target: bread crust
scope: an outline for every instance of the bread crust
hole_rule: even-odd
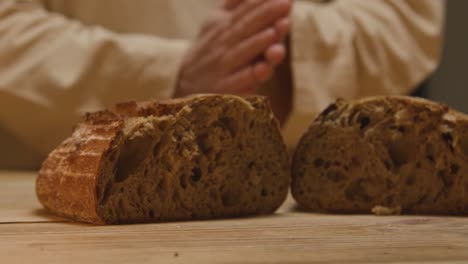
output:
[[[312,211],[339,213],[418,214],[467,215],[468,209],[468,117],[444,105],[423,99],[399,96],[365,98],[350,102],[339,99],[320,114],[302,137],[293,157],[292,170],[292,194],[299,204]]]
[[[110,223],[99,211],[99,203],[105,194],[106,185],[105,172],[111,170],[114,165],[109,161],[114,149],[122,143],[124,126],[125,122],[132,118],[146,117],[171,118],[176,119],[179,112],[185,107],[189,107],[193,104],[214,99],[225,100],[240,100],[251,107],[271,112],[268,102],[265,97],[255,97],[241,98],[232,96],[210,95],[201,95],[193,97],[165,101],[129,102],[118,104],[112,109],[86,114],[84,121],[78,125],[71,136],[50,153],[39,172],[36,183],[36,192],[39,200],[45,208],[56,214],[84,222],[99,224]],[[271,115],[274,133],[279,134],[279,122]],[[279,200],[284,201],[287,191],[286,187],[283,193],[278,194]],[[269,207],[276,209],[282,203],[278,203]],[[289,176],[284,185],[289,185]],[[283,143],[284,153],[286,153],[286,148]],[[285,162],[287,167],[287,159],[285,155]]]

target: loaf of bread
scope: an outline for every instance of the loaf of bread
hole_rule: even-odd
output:
[[[344,213],[373,213],[381,215],[405,213],[412,214],[468,215],[468,117],[443,105],[422,99],[406,97],[374,97],[351,102],[339,100],[321,113],[302,138],[294,155],[292,167],[292,193],[299,204],[308,209],[319,212]]]
[[[280,133],[279,126],[266,99],[262,97],[239,98],[235,96],[205,95],[191,98],[164,102],[126,103],[117,105],[114,109],[88,114],[85,121],[78,125],[73,134],[48,156],[39,173],[36,184],[37,197],[45,208],[59,215],[80,221],[98,224],[116,224],[235,217],[257,214],[271,214],[284,202],[290,183],[290,175],[288,155]]]

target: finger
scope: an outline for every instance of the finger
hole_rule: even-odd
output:
[[[272,77],[273,73],[273,68],[270,64],[263,61],[262,62],[258,62],[254,67],[253,69],[253,73],[256,79],[257,84],[258,83],[262,83],[268,80]]]
[[[240,3],[232,12],[230,19],[231,28],[223,34],[222,38],[224,42],[227,42],[233,40],[235,35],[239,35],[244,29],[238,26],[237,27],[231,26],[233,25],[246,15],[256,9],[265,2],[270,1],[268,0],[245,0]]]
[[[209,52],[205,53],[197,53],[198,56],[193,56],[195,57],[189,59],[192,63],[192,67],[186,70],[187,74],[196,75],[200,73],[206,73],[204,74],[210,73],[211,75],[222,74],[228,72],[223,67],[225,66],[219,63],[223,57],[225,53],[224,49],[220,48],[212,48]]]
[[[291,25],[290,26],[290,21],[289,17],[284,17],[286,18],[280,19],[277,23],[276,21],[275,28],[277,33],[279,37],[279,40],[282,41],[285,39],[288,34],[289,34]]]
[[[235,71],[249,63],[257,57],[264,54],[269,46],[272,46],[277,40],[275,29],[270,28],[242,42],[238,45],[233,48],[224,56],[223,61],[226,66],[226,70],[229,72]]]
[[[199,36],[201,36],[205,34],[213,28],[221,23],[224,18],[228,15],[227,12],[221,10],[217,10],[211,14],[203,23],[199,33]]]
[[[232,44],[245,39],[275,24],[276,21],[287,16],[289,12],[291,5],[289,0],[271,0],[265,2],[249,12],[244,16],[238,19],[234,14],[232,21],[232,27],[230,32],[226,32],[227,38],[226,36],[227,43]]]
[[[285,44],[276,44],[270,47],[269,47],[265,53],[265,57],[268,63],[271,65],[275,66],[279,64],[283,61],[286,56],[286,49],[284,45]]]
[[[234,9],[238,7],[243,1],[244,3],[244,0],[226,0],[223,5],[223,7],[224,9],[229,11]]]
[[[206,29],[200,35],[193,44],[191,53],[198,55],[196,59],[202,59],[206,56],[204,55],[212,53],[214,48],[225,47],[219,43],[219,37],[223,35],[223,33],[227,31],[229,26],[229,22],[222,18],[216,25]]]
[[[215,91],[218,93],[227,94],[245,95],[246,94],[252,93],[257,85],[257,80],[252,66],[249,66],[233,74],[229,75],[218,83]]]
[[[243,17],[250,12],[265,2],[269,1],[271,0],[244,0],[246,1],[241,1],[241,2],[234,10],[232,19],[235,21],[236,21]]]

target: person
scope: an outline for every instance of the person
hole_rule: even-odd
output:
[[[291,4],[290,0],[254,1],[226,0],[221,7],[214,9],[195,40],[179,40],[180,36],[170,35],[181,29],[182,20],[169,17],[158,19],[150,15],[138,17],[135,7],[140,11],[145,10],[141,4],[128,1],[100,3],[81,1],[77,2],[29,1],[0,1],[0,104],[2,108],[0,118],[3,134],[0,138],[3,152],[0,161],[6,167],[37,167],[44,156],[69,133],[70,128],[78,121],[82,113],[110,106],[120,101],[176,97],[199,93],[229,93],[242,95],[252,93],[257,85],[271,77],[274,66],[282,61],[285,55],[285,48],[281,41],[289,30],[288,14]],[[73,14],[68,16],[47,10],[57,6],[76,5],[87,10],[79,20]],[[164,9],[179,12],[182,8],[181,1],[176,7],[170,8],[171,2],[147,1],[145,6],[155,14]],[[106,24],[101,25],[85,18],[95,12],[105,22],[101,15],[109,13]],[[187,2],[184,8],[197,8],[194,2]],[[123,19],[127,13],[135,17],[129,22]],[[122,27],[111,26],[116,22],[120,23]],[[187,16],[185,23],[191,23],[191,18]],[[205,7],[208,16],[211,8]]]
[[[222,8],[212,10],[221,4],[221,0],[164,0],[158,1],[92,0],[0,0],[0,134],[0,160],[10,166],[37,167],[46,154],[65,137],[82,112],[109,106],[116,102],[132,99],[166,98],[202,92],[243,94],[258,93],[270,96],[273,109],[284,125],[284,136],[288,145],[293,146],[301,134],[311,122],[315,114],[337,97],[350,98],[383,94],[408,94],[435,70],[439,62],[444,16],[444,0],[335,0],[329,1],[295,0],[288,19],[290,0],[227,0]],[[264,36],[265,42],[255,51],[240,42],[237,48],[225,44],[235,42],[236,37],[219,37],[225,35],[246,35]],[[262,21],[257,24],[261,29],[248,25],[245,21]],[[212,12],[208,22],[203,21]],[[234,25],[232,21],[244,21]],[[267,79],[267,83],[256,89]],[[285,38],[284,44],[278,41]]]

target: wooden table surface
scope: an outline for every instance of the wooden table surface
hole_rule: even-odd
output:
[[[34,188],[35,173],[0,172],[0,263],[185,263],[359,263],[363,262],[380,263],[468,263],[468,218],[445,217],[399,216],[386,217],[362,216],[321,215],[302,212],[296,208],[293,200],[289,199],[274,216],[223,220],[116,226],[96,226],[74,223],[50,215],[42,209],[35,197]]]

